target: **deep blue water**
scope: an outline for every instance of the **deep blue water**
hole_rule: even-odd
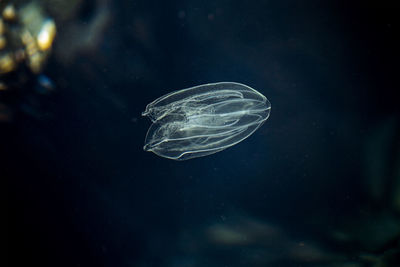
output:
[[[23,111],[17,113],[12,122],[2,125],[1,176],[6,183],[4,195],[7,211],[8,266],[19,266],[23,263],[45,266],[336,266],[369,266],[374,260],[394,267],[399,250],[400,223],[399,184],[400,137],[398,83],[399,44],[395,37],[399,25],[390,0],[377,5],[362,1],[227,1],[191,1],[113,1],[103,7],[109,12],[109,19],[95,46],[77,52],[66,65],[55,53],[43,72],[55,83],[55,92],[44,99],[38,96],[41,106],[38,117]],[[240,144],[211,156],[180,162],[165,159],[142,150],[146,132],[151,122],[140,115],[149,102],[171,91],[217,81],[233,81],[247,84],[267,96],[273,106],[270,117],[262,127]],[[89,1],[73,19],[82,27],[90,23],[96,13],[96,1]],[[55,48],[62,54],[67,43],[56,40]],[[64,24],[59,24],[58,29],[61,39]]]

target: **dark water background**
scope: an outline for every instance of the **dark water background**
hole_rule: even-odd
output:
[[[4,192],[7,216],[8,266],[34,265],[49,266],[370,266],[381,260],[395,267],[394,259],[382,257],[387,251],[398,253],[400,204],[392,199],[398,199],[400,144],[398,83],[399,43],[395,38],[399,31],[398,12],[390,1],[246,1],[224,0],[207,1],[191,0],[187,1],[114,1],[108,5],[111,18],[95,49],[81,52],[67,64],[61,64],[53,57],[44,71],[56,84],[56,92],[47,100],[44,119],[22,114],[3,128],[1,174],[6,184]],[[272,104],[271,116],[263,126],[244,142],[215,155],[182,162],[168,160],[142,150],[145,134],[151,122],[140,114],[149,102],[170,91],[217,81],[234,81],[246,84],[265,94]],[[241,242],[225,241],[211,230],[213,225],[226,227],[248,240]],[[75,20],[84,25],[89,22],[97,2],[89,1]],[[385,233],[387,220],[395,229]],[[254,224],[262,225],[261,230],[255,230]],[[60,33],[64,26],[57,25]],[[312,249],[303,251],[304,246]]]

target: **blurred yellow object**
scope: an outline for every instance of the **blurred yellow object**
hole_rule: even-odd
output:
[[[8,4],[4,9],[2,15],[5,20],[14,20],[16,17],[16,12],[14,6],[12,4]]]
[[[26,52],[28,56],[30,56],[34,55],[38,50],[35,41],[33,37],[29,31],[24,31],[21,36],[22,41],[26,48]]]
[[[38,74],[41,70],[43,62],[45,59],[38,53],[34,53],[34,54],[30,56],[29,61],[29,66],[32,72],[36,74]]]
[[[16,67],[16,66],[15,62],[11,55],[7,54],[0,57],[0,74],[8,73],[9,72],[13,71]]]
[[[4,23],[2,18],[0,18],[0,35],[4,34],[5,28]]]
[[[1,50],[5,47],[7,42],[6,41],[5,37],[0,35],[0,50]]]
[[[37,43],[40,50],[44,51],[49,49],[52,45],[54,38],[56,34],[56,27],[54,21],[51,19],[47,19],[43,24],[37,36]]]

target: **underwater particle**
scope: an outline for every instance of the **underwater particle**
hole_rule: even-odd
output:
[[[7,54],[0,57],[0,74],[1,74],[7,73],[13,71],[16,67],[16,66],[14,59],[8,54]]]
[[[44,51],[49,49],[52,45],[56,32],[56,27],[54,21],[51,19],[47,19],[43,24],[37,36],[37,43],[40,50]]]
[[[50,78],[43,74],[40,74],[38,77],[38,82],[37,91],[42,94],[52,90],[54,89],[54,85]]]
[[[16,16],[16,12],[14,6],[11,4],[10,4],[6,6],[3,11],[2,15],[5,20],[14,20]]]

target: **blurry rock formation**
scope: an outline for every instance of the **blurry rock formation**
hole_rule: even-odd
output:
[[[41,109],[41,104],[46,101],[43,95],[47,95],[57,87],[57,83],[47,76],[45,68],[51,56],[55,56],[54,63],[69,64],[82,51],[87,52],[94,51],[101,39],[103,31],[108,23],[109,13],[107,6],[108,0],[87,1],[77,0],[68,1],[58,0],[21,0],[19,1],[0,1],[0,122],[11,121],[16,113],[22,112],[31,116],[41,118],[44,114]],[[82,19],[82,9],[88,9],[89,16]]]
[[[0,121],[10,121],[15,110],[25,106],[27,99],[31,99],[32,95],[45,93],[53,88],[49,84],[42,87],[37,79],[41,74],[51,53],[53,43],[56,33],[56,24],[53,18],[49,16],[39,2],[35,1],[24,2],[20,1],[0,1],[0,8],[0,108]],[[46,90],[35,91],[39,87]]]

